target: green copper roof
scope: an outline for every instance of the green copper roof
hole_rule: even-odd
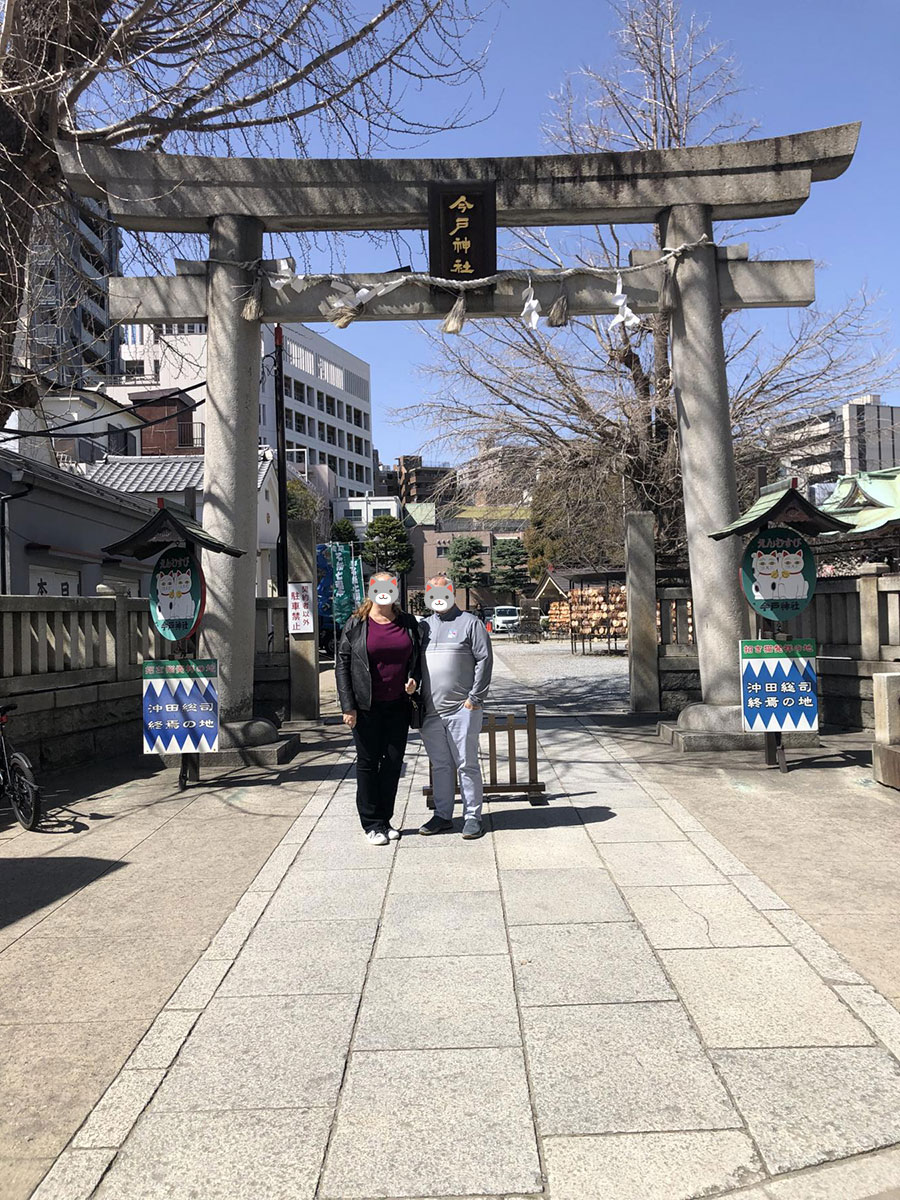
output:
[[[822,505],[822,510],[839,517],[843,521],[849,524],[854,533],[863,533],[876,530],[900,521],[900,468],[890,468],[880,471],[859,473],[840,477],[832,494]]]
[[[725,528],[709,535],[714,541],[730,536],[754,532],[764,525],[786,525],[802,534],[813,536],[827,532],[844,532],[853,528],[847,521],[814,505],[793,487],[787,487],[768,493],[762,494],[746,512]]]

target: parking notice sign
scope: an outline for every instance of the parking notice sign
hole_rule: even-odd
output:
[[[740,648],[743,730],[750,732],[783,732],[818,730],[818,709],[816,667],[816,641],[812,639],[741,639]]]

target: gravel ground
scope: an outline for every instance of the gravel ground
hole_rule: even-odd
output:
[[[629,698],[628,663],[625,654],[572,655],[568,642],[545,641],[539,644],[516,643],[504,636],[494,636],[492,640],[497,666],[490,696],[497,702],[536,701],[540,712],[593,713],[627,711]]]

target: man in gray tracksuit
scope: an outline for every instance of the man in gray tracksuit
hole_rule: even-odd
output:
[[[429,582],[426,599],[432,588],[445,596],[420,623],[422,639],[422,684],[425,712],[421,735],[431,763],[435,815],[419,829],[423,835],[451,830],[455,795],[454,768],[458,774],[463,806],[463,837],[469,839],[482,836],[483,782],[478,757],[478,747],[483,718],[483,707],[491,680],[493,660],[491,642],[484,625],[474,614],[462,611],[456,606],[452,586],[446,576],[438,576]]]

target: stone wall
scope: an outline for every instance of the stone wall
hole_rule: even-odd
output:
[[[19,708],[10,718],[9,733],[12,744],[27,755],[39,773],[115,758],[127,760],[142,758],[141,679],[136,679],[21,694],[10,698]],[[279,727],[285,721],[290,699],[288,679],[256,679],[254,690],[254,716],[270,720]]]

